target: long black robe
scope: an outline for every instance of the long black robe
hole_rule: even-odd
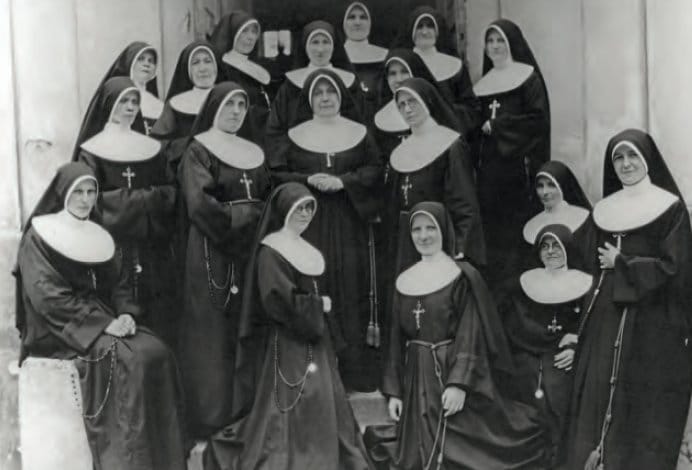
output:
[[[144,311],[143,324],[149,326],[170,346],[174,345],[179,310],[175,293],[176,255],[173,242],[176,190],[173,177],[168,169],[165,156],[161,152],[146,160],[130,161],[119,161],[107,160],[80,148],[78,159],[92,168],[99,183],[99,197],[96,209],[100,212],[103,225],[113,236],[123,261],[123,268],[133,271],[132,287],[134,299],[142,305]],[[129,188],[127,174],[131,175]]]
[[[477,139],[477,184],[483,227],[488,249],[488,280],[491,284],[511,276],[514,272],[507,272],[506,267],[517,265],[509,261],[512,255],[512,248],[521,238],[521,230],[531,213],[537,212],[537,204],[533,195],[533,187],[536,172],[540,165],[549,159],[549,104],[540,78],[534,71],[522,84],[513,89],[499,93],[480,96],[482,121],[490,120],[492,115],[491,104],[496,100],[500,106],[496,111],[496,118],[491,120],[492,131],[490,135],[480,135]]]
[[[129,314],[138,320],[141,310],[133,300],[129,285],[129,273],[120,269],[116,257],[105,263],[91,264],[79,263],[63,256],[49,246],[32,227],[27,231],[19,248],[18,263],[22,302],[26,320],[26,329],[22,338],[22,349],[29,356],[74,359],[80,374],[84,414],[95,415],[105,399],[105,405],[96,418],[84,418],[95,470],[184,470],[186,449],[182,432],[183,410],[177,370],[173,356],[167,347],[145,327],[138,326],[136,335],[118,339],[104,333],[105,328],[120,314]]]
[[[454,109],[461,124],[464,135],[468,137],[472,132],[476,131],[482,122],[480,119],[480,102],[474,93],[469,74],[468,69],[464,64],[459,72],[449,78],[437,82],[437,86],[441,94],[445,99]]]
[[[489,326],[501,327],[501,323],[483,282],[476,270],[466,263],[458,263],[463,272],[447,285],[431,293],[419,296],[405,295],[397,292],[394,301],[394,314],[382,391],[386,396],[402,398],[403,408],[394,441],[391,427],[370,428],[366,433],[373,461],[386,462],[401,470],[419,470],[424,468],[432,452],[437,459],[438,449],[433,448],[441,407],[441,395],[448,385],[464,389],[467,393],[464,409],[447,419],[443,469],[499,470],[543,468],[543,439],[536,411],[529,406],[504,396],[498,387],[508,376],[494,368],[492,353],[499,345],[489,343],[489,338],[504,341],[504,333],[488,332]],[[451,339],[451,344],[434,349],[409,342],[413,340],[435,344]],[[419,302],[424,309],[418,331],[413,313]],[[436,375],[436,362],[440,367],[440,379]]]
[[[338,176],[344,184],[344,189],[333,193],[323,193],[313,189],[318,209],[303,237],[321,251],[326,259],[327,267],[323,282],[323,290],[331,296],[345,345],[344,349],[339,348],[339,368],[345,385],[356,390],[374,390],[378,381],[380,369],[376,351],[366,346],[366,335],[370,314],[369,296],[370,284],[368,258],[368,223],[377,214],[380,207],[377,191],[382,173],[379,151],[370,135],[366,134],[364,138],[351,148],[328,155],[307,150],[292,142],[285,163],[272,169],[277,182],[296,181],[307,185],[307,178],[314,173],[325,173]]]
[[[690,351],[687,344],[689,315],[688,288],[680,282],[690,260],[691,235],[684,202],[677,201],[656,219],[640,228],[626,232],[622,240],[621,253],[616,259],[615,269],[607,271],[579,346],[571,411],[572,415],[569,436],[568,468],[582,470],[589,454],[598,444],[608,401],[614,343],[624,307],[627,313],[623,338],[621,362],[614,402],[613,419],[605,444],[605,468],[634,470],[675,468],[688,409],[692,379]],[[598,229],[598,247],[606,242],[617,245],[617,239],[612,234]]]
[[[322,292],[318,287],[318,279],[300,273],[274,249],[265,246],[260,249],[257,270],[260,301],[268,319],[268,329],[252,412],[213,436],[205,456],[205,470],[364,470],[369,468],[358,427],[349,404],[338,372],[330,334],[323,310]],[[279,371],[290,382],[298,381],[305,374],[310,360],[316,365],[316,371],[308,374],[300,397],[297,388],[289,388],[278,375]],[[286,409],[295,402],[295,407],[282,413],[279,408]]]
[[[268,169],[263,164],[254,169],[242,170],[224,163],[199,142],[193,139],[186,151],[180,170],[180,183],[189,221],[189,229],[186,236],[185,268],[183,286],[183,302],[178,341],[179,360],[185,388],[188,418],[191,430],[195,435],[206,436],[230,422],[237,316],[241,303],[247,259],[255,228],[271,186]],[[249,200],[243,179],[251,179]],[[205,241],[207,246],[209,270],[205,258]]]

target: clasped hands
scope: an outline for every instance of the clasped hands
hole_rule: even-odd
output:
[[[442,406],[445,411],[444,416],[446,418],[461,411],[465,405],[466,391],[456,386],[447,386],[444,391],[441,398],[442,402]],[[398,422],[400,418],[403,406],[402,399],[395,397],[390,397],[388,405],[388,409],[391,419]]]
[[[115,319],[106,327],[105,332],[110,335],[120,338],[133,335],[136,333],[136,322],[130,314],[122,314]]]
[[[615,267],[615,263],[616,257],[620,254],[620,250],[618,248],[607,242],[606,242],[603,248],[598,247],[599,256],[599,260],[601,269],[612,269]]]
[[[559,348],[565,348],[554,356],[554,367],[562,370],[569,371],[572,369],[575,353],[574,347],[569,347],[578,344],[578,336],[575,334],[569,333],[564,335],[559,344]]]
[[[322,192],[335,192],[340,190],[344,188],[343,182],[339,177],[331,175],[324,173],[317,173],[312,175],[307,178],[307,183],[311,186]]]

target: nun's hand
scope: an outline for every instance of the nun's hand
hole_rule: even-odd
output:
[[[569,348],[562,351],[554,356],[554,366],[558,369],[567,371],[571,370],[574,358],[575,353],[574,349]]]
[[[331,300],[329,296],[322,296],[323,306],[323,311],[326,313],[330,313],[332,309],[332,304]]]
[[[454,257],[455,260],[459,260],[464,259],[464,253],[462,252],[458,252]]]
[[[134,335],[136,332],[136,323],[133,317],[129,314],[121,314],[117,319],[121,320],[127,329],[127,334],[130,335]]]
[[[598,248],[599,256],[599,260],[601,269],[612,269],[615,267],[615,263],[616,257],[620,254],[620,250],[608,242],[606,242],[603,248]]]
[[[445,412],[444,416],[447,417],[459,412],[463,409],[466,397],[466,392],[462,389],[455,386],[448,386],[444,391],[442,395],[442,405]]]
[[[129,328],[122,320],[120,317],[111,321],[104,331],[105,333],[118,338],[122,338],[128,335]]]
[[[335,192],[341,190],[344,186],[342,180],[338,177],[331,175],[326,175],[322,181],[322,186],[321,190],[325,192]]]
[[[562,338],[559,343],[558,347],[562,349],[563,348],[567,346],[574,345],[578,344],[578,337],[576,334],[570,333],[566,333]]]
[[[482,125],[481,129],[484,134],[489,135],[491,134],[492,130],[490,120],[486,120],[484,124]]]
[[[396,397],[391,397],[388,402],[388,409],[390,417],[394,421],[398,422],[400,418],[403,405],[402,400]]]
[[[329,175],[322,173],[315,173],[317,174],[310,175],[307,179],[307,184],[323,192],[323,185],[325,180]]]

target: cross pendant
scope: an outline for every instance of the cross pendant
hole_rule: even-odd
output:
[[[153,126],[152,126],[148,123],[146,119],[144,119],[144,123],[145,135],[149,136],[151,132]]]
[[[412,184],[410,182],[409,177],[407,174],[404,179],[404,181],[401,187],[404,200],[404,204],[407,208],[408,204],[408,191],[412,188]]]
[[[97,280],[95,272],[93,269],[89,269],[89,274],[91,278],[93,289],[96,290],[97,288]]]
[[[627,234],[625,233],[617,233],[612,236],[616,238],[616,246],[618,250],[621,250],[622,240]]]
[[[132,185],[131,186],[132,180],[136,175],[136,173],[131,170],[130,166],[128,166],[125,171],[121,174],[123,177],[127,179],[128,187],[128,189],[131,189]]]
[[[332,166],[332,158],[335,154],[331,152],[329,152],[325,154],[326,156],[326,160],[327,168],[331,168]]]
[[[416,308],[411,312],[413,313],[416,324],[416,329],[420,331],[421,321],[421,315],[425,313],[426,311],[423,307],[421,302],[422,301],[418,300],[416,306]]]
[[[563,327],[557,323],[557,320],[555,315],[554,314],[551,324],[547,326],[547,328],[550,332],[554,334],[560,331],[562,331]]]
[[[243,176],[239,181],[245,186],[247,197],[247,199],[252,199],[251,190],[251,186],[253,182],[253,180],[248,178],[248,177],[245,171],[243,172]]]
[[[497,109],[498,109],[502,106],[501,105],[498,101],[494,99],[490,105],[488,106],[491,111],[491,115],[490,119],[492,120],[496,119]]]

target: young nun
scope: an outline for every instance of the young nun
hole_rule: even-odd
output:
[[[132,271],[131,281],[132,295],[143,307],[146,316],[143,321],[172,346],[175,335],[175,324],[178,309],[174,291],[176,260],[174,256],[172,233],[174,229],[176,190],[173,177],[167,169],[167,163],[159,142],[131,129],[133,122],[140,120],[140,91],[128,77],[115,77],[107,81],[98,91],[82,123],[73,158],[86,163],[95,173],[101,189],[97,208],[104,226],[114,237],[118,246],[118,255],[122,258],[123,268]]]
[[[510,298],[499,310],[505,310],[505,328],[513,351],[513,355],[523,387],[513,384],[524,393],[523,401],[534,405],[540,415],[546,436],[546,456],[552,469],[563,463],[565,446],[569,443],[564,441],[573,382],[572,371],[583,298],[591,288],[593,277],[580,270],[582,261],[570,229],[564,225],[551,224],[543,227],[536,235],[533,256],[540,266],[526,271],[521,274]]]
[[[166,152],[173,174],[176,174],[180,159],[187,143],[191,128],[210,90],[219,80],[217,55],[210,43],[200,40],[189,44],[180,53],[176,67],[174,71],[162,113],[152,129],[151,136],[161,140],[167,141]]]
[[[439,202],[421,202],[412,208],[408,224],[410,236],[406,241],[406,249],[418,254],[418,261],[400,273],[397,279],[389,346],[382,391],[388,399],[389,415],[397,424],[369,428],[366,435],[372,458],[383,467],[403,470],[440,469],[539,469],[543,458],[542,437],[535,410],[502,394],[501,384],[514,376],[513,361],[500,319],[489,291],[478,271],[468,262],[454,260],[456,236],[451,216]]]
[[[231,82],[223,82],[216,85],[209,94],[192,129],[193,136],[182,159],[179,175],[184,211],[184,236],[185,256],[183,282],[183,306],[179,332],[179,358],[186,394],[188,418],[192,434],[199,437],[206,437],[230,421],[236,329],[240,309],[248,255],[255,229],[271,184],[263,153],[260,147],[248,139],[252,134],[246,119],[249,106],[248,94],[238,85]]]
[[[255,130],[257,136],[263,136],[273,94],[271,90],[271,74],[258,60],[259,50],[257,46],[261,31],[260,24],[256,18],[242,10],[237,10],[222,17],[211,35],[210,40],[217,50],[222,54],[221,73],[223,80],[232,81],[239,84],[248,94],[250,105],[248,116],[249,122]]]
[[[388,52],[386,48],[370,44],[369,39],[372,23],[371,13],[364,2],[356,1],[349,4],[344,13],[343,20],[343,29],[346,39],[344,43],[344,48],[359,80],[365,99],[366,108],[365,113],[369,120],[376,106],[378,81],[385,58]]]
[[[550,113],[547,92],[541,72],[529,47],[519,28],[512,22],[502,19],[494,22],[486,29],[482,77],[474,86],[474,92],[481,102],[482,128],[476,141],[477,167],[477,180],[484,230],[488,247],[488,280],[491,285],[514,274],[506,263],[511,248],[520,239],[522,226],[530,216],[535,199],[532,190],[532,185],[539,167],[550,158]]]
[[[429,6],[421,6],[414,9],[409,15],[405,27],[401,32],[397,41],[397,46],[410,49],[420,56],[434,77],[441,94],[447,103],[452,106],[460,122],[462,133],[467,135],[479,125],[479,105],[477,100],[474,96],[468,70],[456,53],[456,48],[452,43],[453,36],[446,25],[444,17],[436,10]]]
[[[320,251],[301,236],[309,225],[319,206],[316,200],[304,185],[294,182],[281,185],[270,196],[259,224],[255,241],[252,246],[240,324],[234,398],[234,407],[238,420],[213,436],[205,456],[205,470],[275,470],[333,469],[348,470],[364,470],[369,468],[359,431],[338,372],[332,339],[335,313],[322,281],[325,271],[325,259]]]
[[[324,279],[324,289],[332,295],[347,348],[339,352],[339,366],[346,388],[365,391],[375,389],[379,376],[375,353],[366,343],[366,334],[371,315],[368,298],[371,280],[366,274],[372,266],[368,266],[368,223],[378,214],[381,202],[378,193],[382,173],[380,153],[366,127],[356,121],[359,116],[352,98],[337,74],[328,69],[318,69],[306,78],[299,100],[296,118],[290,125],[288,135],[290,146],[286,154],[270,156],[269,161],[274,177],[278,182],[295,181],[305,184],[312,189],[320,206],[320,210],[304,237],[317,247],[327,259],[327,269]]]
[[[398,271],[413,261],[405,258],[397,248],[402,240],[406,240],[407,221],[411,207],[422,201],[435,201],[443,203],[451,214],[456,236],[455,245],[459,251],[453,255],[457,258],[465,258],[477,265],[484,265],[486,257],[480,215],[473,177],[473,169],[465,139],[458,132],[458,122],[450,108],[446,105],[434,86],[420,77],[405,80],[395,93],[395,100],[402,116],[411,129],[411,135],[393,150],[389,159],[391,184],[391,191],[387,206],[389,210],[385,223],[391,227],[393,257],[396,261],[394,268]]]
[[[61,166],[26,223],[20,243],[15,271],[17,282],[16,318],[21,337],[21,362],[45,358],[72,360],[78,370],[82,396],[84,423],[93,458],[94,468],[98,470],[134,469],[149,470],[184,470],[186,448],[181,430],[183,418],[176,364],[168,348],[140,323],[142,309],[133,298],[127,279],[132,273],[121,267],[114,240],[100,224],[94,221],[98,216],[93,210],[97,203],[99,187],[93,170],[84,163],[73,162]]]
[[[628,129],[615,135],[608,143],[604,160],[603,199],[595,205],[593,215],[597,230],[598,258],[602,269],[597,288],[590,301],[594,305],[579,343],[570,425],[568,469],[653,469],[670,470],[675,469],[689,404],[692,379],[688,341],[690,329],[690,249],[692,242],[689,216],[684,200],[652,137],[640,130]]]
[[[290,145],[287,133],[298,112],[301,91],[304,87],[306,78],[318,68],[327,68],[338,75],[356,104],[358,114],[363,115],[363,93],[360,87],[360,82],[352,70],[353,67],[349,61],[342,43],[338,40],[332,25],[324,21],[318,20],[308,24],[303,28],[301,42],[296,52],[296,68],[286,73],[286,80],[282,83],[272,104],[267,124],[265,140],[265,149],[268,155],[284,155]]]

